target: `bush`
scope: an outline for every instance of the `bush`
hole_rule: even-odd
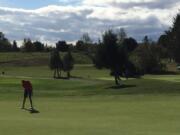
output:
[[[166,68],[165,63],[164,65],[161,61],[161,54],[160,54],[158,46],[154,45],[141,45],[137,47],[135,51],[131,54],[130,58],[132,62],[135,66],[136,67],[136,71],[142,74],[151,73],[159,73],[165,70]]]

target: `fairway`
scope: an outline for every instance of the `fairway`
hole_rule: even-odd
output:
[[[51,72],[45,67],[30,67],[20,71],[18,70],[9,70],[9,75],[0,77],[0,109],[1,107],[0,116],[0,133],[3,135],[37,135],[41,134],[46,135],[57,135],[61,134],[66,135],[127,135],[179,135],[180,129],[180,86],[179,82],[167,81],[168,76],[146,76],[140,79],[131,79],[123,81],[124,86],[118,87],[114,86],[114,82],[111,78],[106,70],[99,71],[90,66],[86,65],[87,66],[77,66],[73,72],[74,75],[79,77],[68,80],[57,80],[51,79]],[[22,90],[20,82],[23,78],[27,76],[31,80],[34,87],[34,95],[33,99],[35,108],[41,112],[32,114],[25,110],[20,109],[22,102]],[[29,74],[34,72],[35,68],[40,74]],[[27,101],[26,107],[29,108],[29,102]],[[171,78],[177,78],[180,76],[171,76]]]

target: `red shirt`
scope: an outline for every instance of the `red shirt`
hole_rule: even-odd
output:
[[[32,86],[30,82],[31,81],[22,81],[22,86],[23,86],[25,90],[31,90],[32,92]]]

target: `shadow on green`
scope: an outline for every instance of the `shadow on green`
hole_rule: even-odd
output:
[[[32,114],[36,114],[41,112],[35,109],[30,109],[24,108],[23,110],[27,111]]]

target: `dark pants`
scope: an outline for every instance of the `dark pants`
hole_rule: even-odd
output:
[[[32,97],[32,91],[30,90],[24,90],[24,96],[25,98],[30,97]]]
[[[32,95],[32,90],[24,90],[24,96],[22,108],[26,107],[25,106],[26,98],[29,97],[31,108],[33,108],[32,101],[32,97],[31,99]]]

